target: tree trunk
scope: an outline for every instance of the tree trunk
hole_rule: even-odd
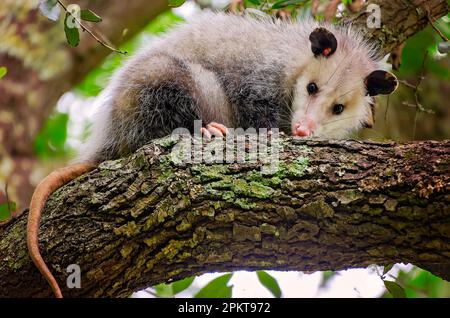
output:
[[[30,178],[31,172],[36,169],[36,161],[33,151],[33,141],[61,95],[78,83],[111,52],[86,34],[82,33],[80,45],[74,49],[66,43],[62,21],[58,23],[49,20],[40,14],[37,8],[39,1],[23,0],[3,0],[0,9],[0,66],[8,67],[8,74],[0,81],[0,203],[5,202],[4,187],[8,182],[9,198],[18,203],[18,210],[23,209],[28,205],[34,185]],[[78,4],[83,8],[88,8],[101,15],[104,20],[92,28],[116,45],[120,45],[141,30],[152,18],[167,9],[167,0],[151,0],[115,1],[113,6],[110,0],[101,0],[95,1],[80,0],[69,2]],[[129,31],[124,33],[125,28]]]
[[[40,238],[43,255],[61,285],[63,294],[70,297],[124,297],[137,290],[160,283],[206,272],[262,269],[307,271],[336,270],[367,266],[371,264],[413,263],[445,279],[450,280],[450,141],[438,142],[429,141],[406,144],[292,139],[282,137],[278,163],[272,171],[260,170],[268,164],[258,161],[229,164],[180,163],[181,153],[171,138],[156,140],[128,158],[102,163],[98,169],[73,181],[52,195],[43,213]],[[0,235],[0,297],[51,296],[51,291],[28,257],[25,241],[26,213],[3,229]],[[79,264],[82,273],[80,290],[65,288],[66,268],[71,264]]]

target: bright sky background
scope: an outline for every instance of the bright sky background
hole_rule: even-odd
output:
[[[374,268],[368,269],[355,269],[342,271],[329,282],[328,287],[319,292],[318,288],[322,279],[322,273],[304,274],[300,272],[283,272],[269,271],[269,273],[277,279],[283,293],[283,297],[378,297],[384,293],[385,289],[382,281]],[[79,149],[86,125],[90,123],[101,97],[93,98],[82,97],[70,91],[62,96],[57,105],[57,111],[70,114],[67,145],[74,149]],[[233,297],[253,298],[272,297],[271,293],[260,284],[255,273],[251,272],[240,271],[235,273],[230,282],[233,286]],[[223,274],[205,274],[197,278],[191,287],[176,296],[178,297],[191,297],[201,287],[216,277]],[[175,13],[188,21],[201,11],[193,2],[187,2],[182,7],[173,9]],[[411,269],[412,265],[396,265],[389,273],[396,276],[400,268],[406,271]],[[215,5],[219,8],[227,4],[229,0],[215,0]],[[134,293],[134,297],[153,297],[145,292]]]

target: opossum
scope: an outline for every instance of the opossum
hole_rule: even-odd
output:
[[[190,24],[185,24],[143,48],[126,62],[113,76],[105,91],[105,99],[94,125],[92,134],[81,154],[79,163],[53,172],[38,185],[31,201],[29,216],[27,241],[31,258],[49,283],[57,297],[62,297],[59,286],[40,255],[38,244],[38,234],[41,212],[49,195],[67,182],[95,168],[100,162],[127,156],[153,139],[167,135],[177,128],[184,127],[193,132],[193,121],[199,119],[208,124],[201,129],[205,136],[227,134],[227,127],[279,129],[289,134],[302,137],[342,138],[359,128],[372,126],[374,97],[380,94],[391,94],[399,83],[393,74],[379,69],[380,55],[375,45],[365,40],[362,34],[347,26],[337,26],[312,21],[282,21],[266,19],[256,19],[221,13],[207,13]]]

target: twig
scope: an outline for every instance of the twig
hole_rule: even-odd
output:
[[[431,26],[438,34],[443,40],[445,42],[449,41],[449,39],[443,34],[441,30],[435,26],[433,22],[437,21],[436,20],[432,21],[433,19],[429,11],[427,9],[427,18]]]
[[[384,116],[384,121],[386,126],[387,124],[387,119],[388,111],[390,103],[389,104],[390,99],[390,95],[387,96],[386,108]]]
[[[399,82],[400,83],[410,88],[415,89],[416,85],[410,83],[405,80],[398,80]]]
[[[73,17],[78,24],[81,28],[83,32],[85,31],[98,42],[98,43],[114,52],[122,54],[127,54],[127,52],[125,51],[121,51],[109,45],[103,41],[97,36],[89,29],[74,15],[70,12],[68,10],[66,6],[59,0],[57,0],[58,4],[64,9],[66,13]]]
[[[420,77],[419,78],[413,91],[414,91],[414,97],[416,109],[416,112],[414,121],[413,136],[413,140],[415,139],[416,131],[418,116],[419,112],[428,112],[421,104],[419,101],[419,95],[418,90],[419,92],[419,87],[421,84],[424,78],[425,72],[425,67],[426,61],[428,57],[428,51],[426,51],[424,57],[422,64]]]
[[[155,298],[159,298],[159,297],[156,293],[151,290],[147,288],[148,289],[144,289],[144,292],[148,293],[150,295],[154,296]]]

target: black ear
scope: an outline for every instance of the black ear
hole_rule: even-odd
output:
[[[336,51],[337,47],[337,41],[334,35],[329,31],[324,28],[317,28],[310,34],[309,39],[311,43],[311,49],[313,53],[316,57],[321,55],[325,57],[329,57]]]
[[[370,96],[374,96],[382,94],[385,95],[392,93],[396,89],[398,85],[398,81],[394,74],[381,70],[376,70],[371,73],[365,78],[364,82],[367,90],[367,94]]]

